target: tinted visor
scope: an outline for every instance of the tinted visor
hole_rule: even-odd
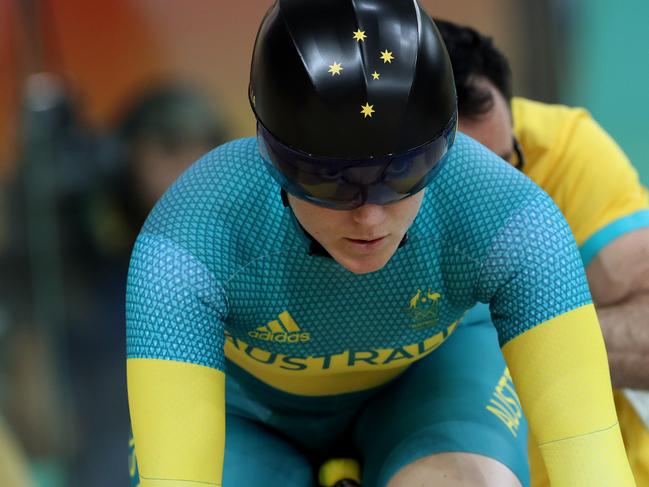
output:
[[[440,170],[454,141],[458,116],[454,115],[445,129],[433,140],[403,154],[357,160],[325,158],[310,155],[290,148],[278,141],[258,122],[257,127],[257,136],[260,153],[271,174],[288,193],[318,205],[334,209],[345,210],[353,209],[368,203],[382,205],[390,204],[415,194],[428,185]]]

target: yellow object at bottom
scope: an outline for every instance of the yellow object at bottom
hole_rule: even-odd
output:
[[[331,487],[341,480],[346,479],[353,480],[360,484],[360,465],[356,460],[347,458],[340,458],[338,459],[331,459],[325,462],[321,467],[319,471],[319,483],[321,487]]]

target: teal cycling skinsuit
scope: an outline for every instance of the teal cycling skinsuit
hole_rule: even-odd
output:
[[[427,189],[420,211],[400,248],[382,270],[364,275],[352,274],[318,250],[280,198],[280,190],[260,160],[255,139],[243,139],[221,146],[200,159],[163,196],[144,225],[133,252],[127,299],[127,355],[134,369],[147,360],[154,368],[177,363],[198,365],[200,370],[226,372],[226,440],[223,479],[224,486],[277,485],[295,487],[313,486],[313,463],[344,448],[362,460],[364,486],[384,486],[399,468],[423,456],[446,451],[463,451],[483,454],[507,465],[525,486],[529,484],[526,450],[526,425],[499,347],[536,326],[591,303],[581,261],[569,228],[549,197],[519,172],[467,137],[459,133],[442,170]],[[477,302],[489,303],[494,323],[468,324],[457,325]],[[146,396],[138,409],[155,418],[158,398]],[[132,408],[138,391],[147,386],[128,375]],[[133,424],[142,477],[150,475],[141,459],[138,424]],[[175,420],[191,423],[194,417],[178,405]],[[169,446],[191,449],[199,447],[189,444]]]

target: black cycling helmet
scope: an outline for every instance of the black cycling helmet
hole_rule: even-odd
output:
[[[267,13],[257,35],[252,61],[249,97],[257,122],[260,152],[271,173],[286,191],[308,201],[335,209],[351,209],[366,203],[388,204],[414,194],[424,188],[438,171],[454,140],[457,121],[457,103],[451,64],[442,40],[432,20],[415,0],[277,0]]]

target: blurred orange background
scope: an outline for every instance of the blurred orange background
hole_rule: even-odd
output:
[[[253,135],[254,124],[247,100],[248,71],[256,30],[271,0],[224,1],[196,0],[189,2],[170,0],[113,0],[109,2],[89,2],[82,0],[49,0],[38,3],[0,0],[0,139],[8,143],[0,144],[0,181],[8,176],[15,163],[19,121],[17,117],[25,77],[30,73],[45,70],[65,76],[80,104],[83,114],[91,124],[99,127],[110,126],[130,99],[158,81],[171,79],[189,82],[205,91],[228,119],[232,134],[236,136]],[[493,36],[509,56],[516,73],[522,57],[517,40],[521,34],[514,19],[519,17],[520,3],[508,0],[465,0],[449,2],[426,0],[421,2],[431,15],[474,25]],[[517,75],[516,80],[524,85],[524,79]]]

